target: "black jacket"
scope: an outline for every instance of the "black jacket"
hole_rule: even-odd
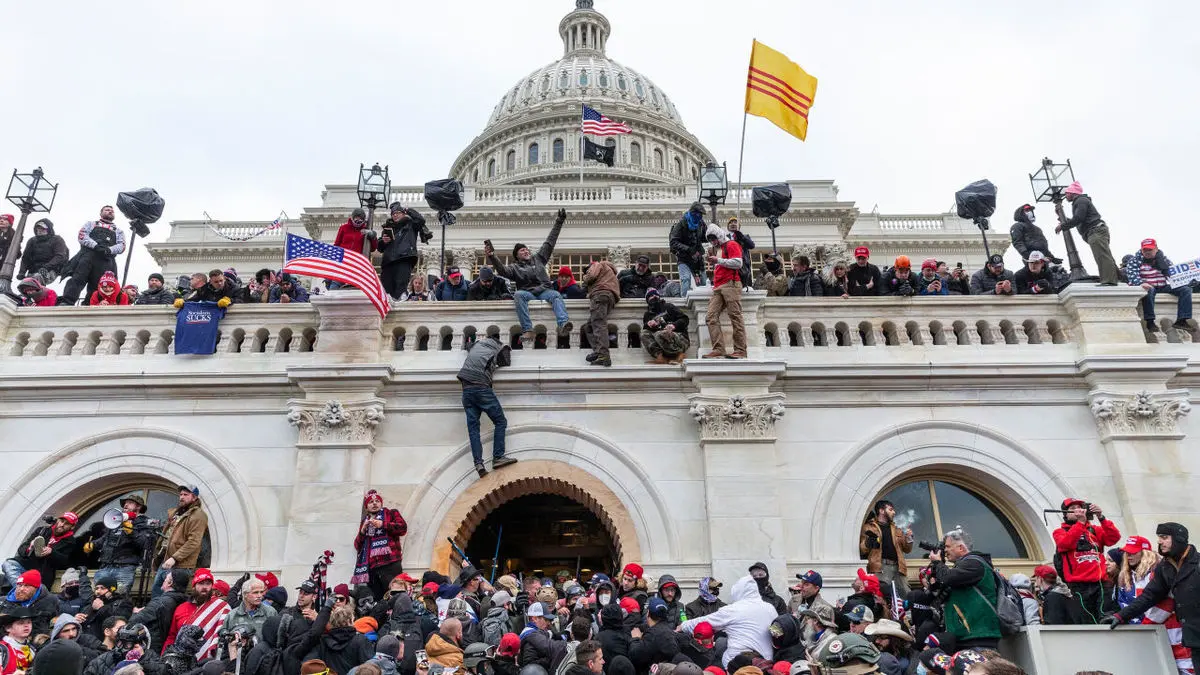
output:
[[[687,619],[682,618],[685,611],[684,605],[680,600],[682,592],[674,576],[667,574],[661,576],[658,583],[658,597],[667,605],[668,617],[664,623],[669,625],[673,631],[678,625]],[[672,601],[667,601],[663,594],[663,589],[669,585],[673,585],[675,589],[675,599]]]
[[[46,234],[34,236],[27,241],[18,274],[18,278],[24,278],[28,273],[46,269],[56,272],[60,272],[69,258],[69,251],[62,237],[55,234],[51,223],[45,220],[45,227],[49,230]]]
[[[521,636],[521,644],[518,661],[523,668],[533,664],[541,665],[549,673],[553,673],[566,654],[566,642],[559,640],[553,640],[548,632],[535,629]]]
[[[398,669],[402,675],[414,675],[416,668],[416,652],[423,649],[428,636],[422,628],[420,618],[413,612],[413,605],[411,597],[406,594],[398,594],[393,600],[390,618],[388,622],[384,627],[386,633],[395,635],[403,643],[404,652],[402,660],[398,664]],[[430,633],[437,629],[435,623]]]
[[[55,620],[59,614],[58,602],[56,596],[50,593],[46,586],[42,585],[36,593],[32,602],[25,607],[32,615],[32,635],[45,634],[50,635]],[[0,601],[0,614],[8,613],[9,608],[20,604],[6,598]],[[9,597],[14,594],[10,590]]]
[[[896,268],[891,268],[883,275],[882,286],[879,295],[912,296],[917,294],[919,290],[919,279],[920,275],[910,270],[909,278],[902,280],[896,277]]]
[[[402,223],[395,222],[390,219],[382,224],[380,228],[392,230],[392,241],[386,245],[379,241],[377,250],[382,253],[382,266],[406,260],[414,260],[419,257],[418,248],[418,237],[422,243],[428,242],[433,236],[427,227],[424,217],[414,209],[406,208],[404,212],[410,218]]]
[[[1182,644],[1193,649],[1200,648],[1200,560],[1196,548],[1189,544],[1177,560],[1167,557],[1158,564],[1149,583],[1137,598],[1118,613],[1123,622],[1140,615],[1170,595],[1175,599],[1175,612],[1183,629]]]
[[[708,603],[698,598],[685,606],[685,611],[688,618],[692,619],[706,616],[715,612],[727,604],[718,598],[714,603]]]
[[[631,636],[624,626],[622,611],[615,601],[601,609],[599,617],[600,629],[597,638],[601,645],[605,663],[610,665],[616,656],[628,657]]]
[[[1053,257],[1049,249],[1048,241],[1041,228],[1029,220],[1023,206],[1018,208],[1014,214],[1014,223],[1010,229],[1010,235],[1013,247],[1021,256],[1022,260],[1027,260],[1031,251],[1039,251],[1048,257]]]
[[[1073,617],[1073,607],[1078,606],[1079,602],[1068,595],[1070,592],[1063,583],[1061,591],[1052,588],[1041,595],[1042,601],[1042,625],[1070,625],[1076,623]]]
[[[662,330],[667,322],[673,325],[676,332],[684,336],[688,336],[689,317],[672,303],[663,301],[655,304],[654,308],[648,308],[643,317],[643,328],[652,333]],[[649,328],[648,323],[656,318],[659,322],[655,328]]]
[[[244,297],[240,287],[227,279],[222,289],[216,289],[210,282],[206,283],[202,287],[191,292],[185,296],[184,300],[188,302],[216,302],[223,298],[229,298],[231,303],[237,303],[242,301]]]
[[[803,628],[795,616],[790,613],[782,613],[772,623],[770,630],[774,650],[773,661],[782,661],[793,662],[804,658],[806,654],[805,646],[802,641],[803,633]]]
[[[688,264],[694,272],[701,271],[695,266],[703,267],[704,259],[704,248],[706,241],[706,226],[702,220],[696,230],[690,230],[685,215],[672,227],[669,237],[669,245],[671,252],[675,255],[677,262]]]
[[[487,257],[488,263],[498,274],[512,281],[518,290],[537,292],[551,288],[552,283],[546,269],[565,221],[557,219],[545,241],[535,254],[526,261],[515,259],[513,263],[505,265],[492,254]]]
[[[150,632],[154,645],[162,645],[167,637],[173,618],[175,610],[179,605],[187,601],[187,597],[182,591],[170,590],[153,599],[138,612],[131,616],[128,621],[129,624],[143,623]]]
[[[165,286],[156,291],[148,289],[140,293],[133,304],[138,305],[172,305],[177,298],[173,290]]]
[[[78,541],[74,536],[69,536],[51,546],[52,553],[45,557],[25,555],[33,538],[41,535],[48,543],[53,535],[50,527],[40,527],[35,529],[27,539],[23,542],[18,550],[20,555],[14,556],[15,560],[26,570],[35,570],[39,572],[44,580],[50,581],[55,578],[57,571],[65,569],[73,564],[77,556],[79,547]]]
[[[675,638],[674,629],[669,622],[662,622],[644,629],[642,637],[633,639],[629,645],[629,656],[638,673],[649,673],[651,665],[663,662],[670,662],[680,650]]]
[[[876,597],[864,591],[864,592],[849,595],[840,607],[835,608],[835,619],[839,633],[849,632],[850,628],[849,620],[845,615],[852,612],[855,607],[862,605],[870,609],[875,619],[884,618],[883,608]]]
[[[132,533],[126,533],[123,527],[108,530],[102,539],[95,541],[96,546],[99,550],[99,567],[140,565],[143,561],[143,555],[147,548],[151,547],[155,540],[155,532],[150,528],[148,519],[143,515],[139,515],[132,521],[133,529]]]
[[[323,635],[316,647],[309,652],[307,659],[322,659],[336,674],[345,675],[353,668],[373,658],[375,651],[369,640],[352,626],[345,626],[330,630]]]
[[[654,275],[652,270],[648,268],[645,274],[638,274],[635,267],[620,271],[618,275],[618,281],[622,298],[645,298],[647,291],[654,286],[653,279]]]
[[[873,264],[869,263],[864,267],[860,267],[857,263],[852,263],[847,267],[848,292],[849,296],[872,296],[881,294],[882,278],[879,268]],[[875,283],[868,290],[867,286],[870,281]]]
[[[1013,293],[1017,293],[1014,274],[1010,271],[1004,268],[999,276],[993,275],[986,266],[973,274],[970,281],[970,290],[972,295],[979,295],[996,294],[996,285],[1001,281],[1012,281]]]
[[[6,255],[8,247],[12,244],[15,235],[14,228],[11,224],[3,229],[0,229],[0,257]]]
[[[679,645],[680,654],[685,656],[702,669],[715,665],[720,666],[723,651],[717,649],[715,642],[712,647],[706,648],[701,645],[693,638],[685,633],[676,633],[676,639]],[[694,618],[689,613],[689,618]]]
[[[772,605],[778,614],[784,614],[788,613],[787,602],[775,592],[769,582],[759,586],[760,594],[761,598],[766,602]]]
[[[1071,204],[1072,210],[1072,216],[1061,224],[1064,229],[1075,227],[1086,241],[1091,231],[1096,227],[1105,224],[1103,220],[1087,194],[1077,196]]]
[[[810,268],[807,272],[792,275],[789,279],[787,296],[795,297],[819,297],[824,295],[824,286],[818,273],[815,269]]]
[[[98,639],[103,639],[103,624],[108,617],[117,616],[127,618],[133,614],[133,603],[125,596],[114,593],[103,600],[103,606],[97,610],[90,610],[90,604],[85,607],[85,611],[91,611],[81,627],[83,632],[91,635]]]
[[[475,341],[469,345],[467,356],[456,378],[465,385],[482,386],[491,387],[493,374],[497,368],[511,366],[511,347],[502,344],[496,339],[488,337]]]
[[[1039,273],[1035,274],[1029,270],[1028,266],[1024,267],[1015,274],[1014,279],[1014,288],[1017,294],[1035,294],[1033,289],[1036,285],[1044,289],[1037,294],[1044,294],[1057,292],[1048,265],[1043,265],[1043,270]]]
[[[467,300],[473,301],[511,300],[512,296],[508,291],[507,283],[501,278],[494,277],[490,287],[483,285],[479,279],[474,281],[469,285],[468,289]]]

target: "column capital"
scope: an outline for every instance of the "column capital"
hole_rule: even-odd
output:
[[[1102,441],[1117,440],[1178,440],[1184,438],[1178,427],[1178,420],[1192,412],[1187,390],[1170,390],[1154,393],[1143,391],[1132,394],[1093,390],[1090,395],[1091,410],[1100,428]]]
[[[700,427],[702,443],[721,442],[763,442],[770,443],[776,441],[776,422],[783,417],[786,411],[783,403],[785,396],[781,393],[747,396],[739,394],[720,396],[693,394],[688,397],[691,404],[689,412]]]
[[[365,400],[344,403],[336,399],[329,399],[323,402],[294,399],[288,402],[288,422],[299,429],[298,445],[312,447],[366,447],[372,449],[376,430],[384,419],[384,401],[378,397]]]
[[[631,246],[619,244],[610,244],[607,248],[607,260],[615,266],[619,270],[627,269],[632,267],[631,258]]]

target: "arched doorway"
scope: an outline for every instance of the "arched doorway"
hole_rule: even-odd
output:
[[[476,528],[464,549],[468,557],[489,579],[503,574],[549,576],[564,570],[583,581],[596,572],[608,572],[616,568],[620,559],[613,538],[605,524],[588,506],[570,497],[557,494],[536,493],[518,497],[499,506],[489,513]]]

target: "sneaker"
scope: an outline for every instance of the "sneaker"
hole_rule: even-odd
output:
[[[1173,324],[1174,328],[1187,331],[1191,331],[1191,326],[1189,320],[1185,319],[1177,319]]]
[[[722,358],[726,358],[727,354],[722,351],[714,350],[702,356],[701,358],[706,359]]]
[[[488,472],[483,462],[476,462],[474,465],[476,471],[481,478],[487,475]]]
[[[588,354],[585,358],[586,362],[591,363],[598,359],[600,355],[596,351]]]
[[[517,459],[506,456],[502,456],[498,458],[494,458],[492,463],[493,467],[493,470],[498,469],[517,463]]]
[[[568,335],[572,332],[573,328],[573,323],[569,321],[557,327],[557,334],[560,338]]]
[[[533,330],[529,330],[523,332],[520,339],[522,343],[527,344],[532,344],[535,339],[535,334]]]
[[[35,556],[46,545],[46,541],[44,537],[39,535],[33,538],[30,543],[27,554],[29,556]]]
[[[612,362],[610,356],[600,356],[590,364],[593,366],[612,367]]]
[[[747,354],[743,351],[735,351],[726,356],[726,358],[731,359],[747,359]]]
[[[1160,328],[1154,320],[1148,320],[1144,322],[1147,331],[1151,333],[1161,332]]]

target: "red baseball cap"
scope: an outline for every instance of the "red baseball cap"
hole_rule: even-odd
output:
[[[42,584],[42,577],[39,571],[35,570],[30,570],[21,574],[17,582],[18,585],[27,585],[35,587],[40,587]]]
[[[67,511],[62,514],[61,519],[66,521],[73,525],[77,525],[79,520],[77,513]]]
[[[1135,554],[1141,551],[1152,550],[1151,542],[1147,538],[1139,536],[1129,536],[1126,540],[1124,545],[1121,550],[1130,555]]]
[[[214,578],[210,570],[203,568],[198,568],[195,572],[192,580],[194,584],[205,581],[213,582]]]
[[[497,652],[500,656],[515,656],[519,653],[521,645],[519,636],[514,633],[505,633],[502,637]]]
[[[1049,580],[1053,580],[1057,579],[1057,573],[1055,569],[1048,565],[1038,565],[1033,571],[1033,576]]]
[[[412,577],[406,573],[401,573],[392,579],[393,582],[397,581],[401,581],[407,583],[417,583],[418,580]]]
[[[855,257],[869,257],[870,253],[868,248],[865,246],[860,246],[855,249],[854,254]]]
[[[1155,239],[1151,238],[1147,238],[1141,241],[1141,249],[1152,248],[1157,248],[1157,244]]]
[[[214,580],[214,591],[221,596],[227,596],[231,589],[229,584],[223,580]]]
[[[278,586],[279,582],[277,576],[272,572],[267,572],[264,574],[255,574],[256,578],[264,582],[268,590]]]
[[[693,628],[693,636],[699,639],[707,640],[714,638],[715,632],[711,624],[707,622],[700,622]]]
[[[620,599],[619,606],[629,614],[640,614],[640,607],[635,599],[628,597]]]
[[[627,573],[636,579],[642,579],[645,570],[639,565],[635,563],[628,563],[623,569],[623,573]]]
[[[864,582],[867,591],[874,595],[880,594],[880,583],[877,576],[873,574],[868,574],[864,569],[860,568],[857,571],[857,576],[859,580]]]
[[[439,586],[436,582],[429,582],[422,587],[421,591],[421,595],[427,597],[431,597],[437,595]]]

